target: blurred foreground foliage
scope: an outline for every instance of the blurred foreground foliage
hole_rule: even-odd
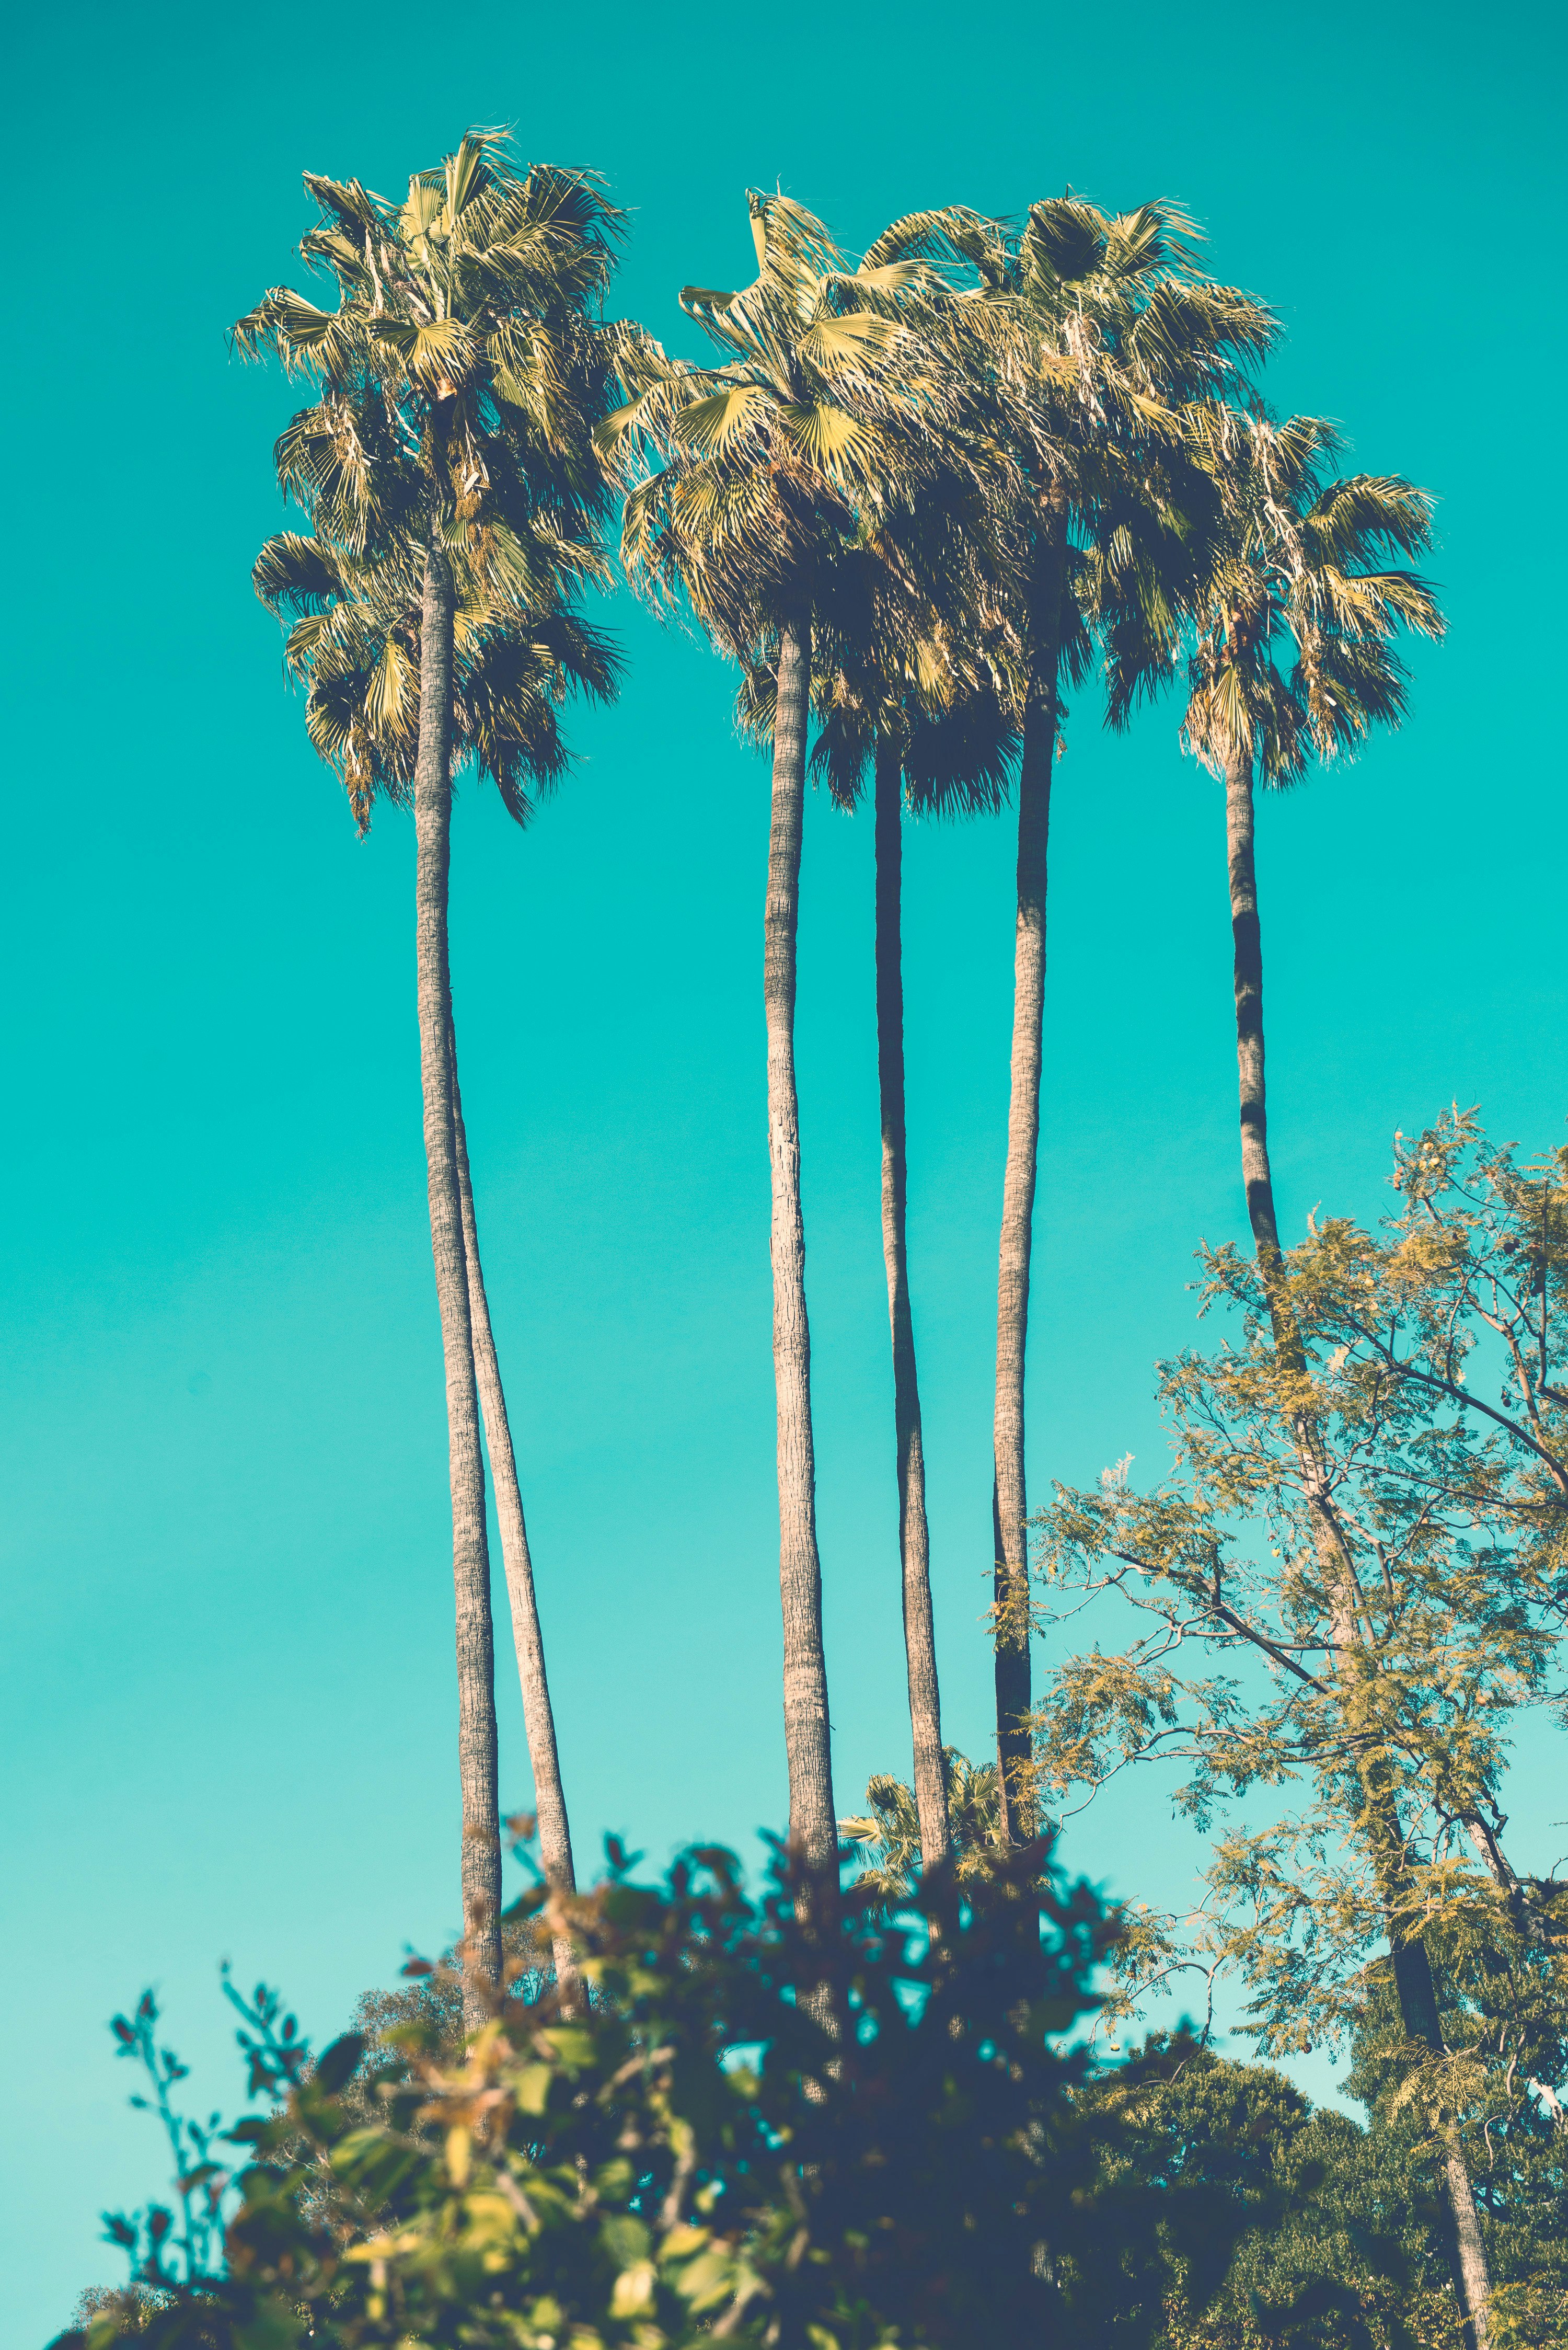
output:
[[[565,1903],[540,1888],[508,1918],[511,1985],[498,2014],[465,2044],[455,1974],[415,1960],[407,1988],[361,2003],[360,2029],[312,2057],[273,1994],[236,2002],[259,2117],[173,2139],[182,2168],[174,2206],[109,2223],[135,2262],[129,2291],[92,2296],[56,2350],[276,2350],[460,2345],[470,2350],[669,2350],[711,2338],[788,2350],[869,2350],[872,2345],[1282,2345],[1282,2350],[1447,2350],[1456,2340],[1430,2244],[1417,2155],[1391,2168],[1350,2121],[1314,2113],[1278,2073],[1224,2063],[1188,2036],[1155,2039],[1116,2068],[1096,2067],[1077,2027],[1096,2005],[1091,1981],[1118,1929],[1086,1887],[1063,1885],[1044,1845],[999,1856],[985,1877],[928,1877],[897,1916],[875,1886],[853,1888],[830,1946],[811,1921],[783,1856],[756,1901],[727,1851],[693,1849],[658,1887],[635,1883],[618,1848],[607,1883]],[[581,1983],[563,1997],[539,1960],[565,1923],[580,1955]],[[144,2002],[127,2044],[156,2074],[156,2012]]]

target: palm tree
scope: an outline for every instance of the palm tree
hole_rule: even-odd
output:
[[[464,1910],[475,1960],[470,2021],[480,2020],[500,1976],[500,1843],[489,1566],[481,1430],[480,1377],[489,1397],[493,1462],[505,1478],[511,1451],[488,1331],[471,1199],[466,1215],[446,923],[453,751],[477,755],[519,814],[519,770],[549,776],[520,749],[516,719],[539,702],[539,652],[572,635],[560,588],[593,565],[579,533],[603,499],[587,436],[603,410],[610,341],[587,314],[607,281],[616,217],[586,176],[536,166],[521,179],[504,168],[499,134],[469,133],[438,170],[414,175],[400,208],[350,182],[306,175],[322,217],[300,251],[336,282],[337,308],[324,311],[288,288],[274,288],[234,330],[242,352],[272,349],[317,384],[317,400],[292,421],[276,449],[280,484],[298,496],[315,524],[315,541],[267,550],[280,594],[297,613],[290,656],[312,675],[313,733],[332,744],[362,824],[378,785],[414,802],[418,997],[431,1226],[446,1376],[457,1627]],[[543,1656],[514,1466],[500,1513],[519,1648],[547,1870],[566,1889],[573,1884],[569,1835],[543,1679]],[[369,637],[379,644],[373,673],[356,672],[353,653]]]
[[[891,1774],[874,1774],[866,1786],[869,1813],[840,1821],[841,1835],[862,1847],[863,1856],[857,1884],[876,1889],[890,1905],[902,1908],[918,1898],[919,1875],[932,1866],[925,1853],[925,1834],[914,1792]],[[946,1852],[959,1883],[986,1876],[994,1854],[1006,1842],[1001,1825],[997,1763],[973,1765],[957,1748],[947,1746],[941,1755],[947,1810]]]
[[[1397,725],[1405,707],[1407,677],[1392,643],[1401,626],[1437,639],[1446,626],[1428,582],[1387,556],[1417,556],[1430,545],[1431,498],[1398,476],[1328,476],[1339,442],[1331,424],[1303,416],[1278,424],[1262,415],[1198,408],[1188,421],[1220,489],[1221,518],[1203,592],[1183,733],[1188,748],[1224,783],[1238,1065],[1241,1170],[1250,1223],[1279,1361],[1300,1395],[1293,1425],[1319,1566],[1330,1598],[1336,1669],[1350,1724],[1366,1714],[1360,1686],[1379,1669],[1365,1636],[1365,1612],[1353,1556],[1339,1523],[1313,1404],[1309,1367],[1293,1312],[1269,1157],[1261,931],[1254,852],[1255,781],[1279,788],[1298,779],[1310,762],[1355,748],[1376,723]],[[1364,1833],[1386,1908],[1392,1970],[1407,2040],[1440,2060],[1444,2044],[1431,1964],[1423,1937],[1402,1915],[1400,1893],[1407,1845],[1391,1779],[1375,1742],[1352,1731]],[[1457,2129],[1447,2130],[1444,2169],[1455,2292],[1476,2350],[1489,2340],[1490,2280],[1469,2177]],[[1113,683],[1113,707],[1124,708],[1134,680],[1130,666]]]
[[[1191,420],[1220,486],[1224,514],[1203,596],[1183,734],[1189,749],[1225,784],[1226,843],[1231,910],[1242,1175],[1250,1222],[1263,1279],[1277,1298],[1282,1259],[1267,1136],[1261,933],[1254,855],[1255,780],[1278,788],[1299,779],[1311,757],[1327,759],[1359,743],[1374,723],[1397,724],[1405,704],[1406,677],[1390,642],[1401,625],[1435,639],[1445,627],[1430,587],[1410,569],[1386,567],[1386,555],[1417,556],[1429,546],[1431,499],[1397,476],[1324,477],[1339,444],[1332,425],[1303,416],[1284,422],[1218,411],[1195,412]]]
[[[411,796],[419,707],[412,685],[420,621],[418,568],[402,547],[373,565],[315,538],[284,532],[265,546],[252,576],[262,601],[290,626],[285,660],[306,687],[306,726],[317,751],[343,775],[362,836],[379,794],[402,805]],[[572,690],[602,699],[614,692],[619,663],[603,636],[558,599],[565,577],[600,560],[596,542],[574,549],[552,543],[545,562],[530,567],[524,546],[510,553],[503,594],[469,570],[459,572],[453,639],[462,645],[453,695],[454,766],[469,764],[493,780],[516,823],[527,824],[537,791],[554,787],[569,764],[559,724],[562,700]],[[575,1871],[518,1473],[483,1282],[453,1035],[450,1036],[453,1129],[476,1382],[492,1473],[535,1794],[540,1852],[548,1882],[562,1892],[575,1891]],[[563,1985],[576,1975],[566,1933],[556,1939],[556,1970]]]
[[[1262,413],[1194,402],[1184,420],[1192,446],[1217,484],[1195,600],[1196,637],[1183,733],[1186,744],[1225,785],[1243,1188],[1262,1287],[1286,1393],[1319,1573],[1328,1600],[1334,1659],[1358,1794],[1359,1820],[1383,1905],[1400,2018],[1409,2044],[1440,2061],[1444,2043],[1429,1955],[1402,1898],[1408,1845],[1386,1756],[1357,1725],[1369,1718],[1367,1686],[1378,1674],[1353,1555],[1340,1522],[1282,1250],[1268,1148],[1261,931],[1254,853],[1254,785],[1288,785],[1310,763],[1355,747],[1376,723],[1397,724],[1405,706],[1406,675],[1392,642],[1402,626],[1436,639],[1445,627],[1429,584],[1387,556],[1418,555],[1429,546],[1431,499],[1398,476],[1327,476],[1338,437],[1323,420],[1298,417],[1280,425]],[[1455,2293],[1475,2350],[1488,2341],[1490,2282],[1469,2171],[1456,2128],[1446,2130],[1444,2177]],[[1169,680],[1172,635],[1124,612],[1110,631],[1112,720],[1122,720],[1137,694]],[[1494,1849],[1490,1863],[1500,1881],[1507,1871]]]
[[[1192,224],[1175,205],[1155,203],[1116,215],[1072,197],[1034,203],[1020,233],[960,207],[908,216],[867,251],[868,264],[930,255],[974,272],[970,303],[982,316],[995,421],[1023,484],[1018,519],[1023,548],[1010,602],[1013,630],[1023,648],[1009,1118],[999,1256],[992,1502],[997,1735],[1008,1839],[1025,1841],[1036,1825],[1031,1783],[1024,1382],[1040,1117],[1050,795],[1061,722],[1061,682],[1085,674],[1087,654],[1080,586],[1087,553],[1098,549],[1100,585],[1124,569],[1140,594],[1148,540],[1163,533],[1179,557],[1182,517],[1170,515],[1160,478],[1179,432],[1179,406],[1218,392],[1270,348],[1276,329],[1268,311],[1239,289],[1218,284],[1196,268]]]
[[[794,1039],[797,918],[814,618],[858,527],[895,504],[907,505],[923,467],[932,464],[949,388],[900,325],[900,299],[928,275],[913,262],[851,269],[820,222],[788,199],[752,192],[748,200],[759,274],[739,293],[687,286],[681,306],[729,358],[713,369],[681,366],[645,338],[627,341],[619,367],[628,399],[595,435],[606,463],[627,487],[621,548],[629,574],[659,593],[683,592],[708,635],[751,676],[767,669],[772,700],[772,797],[764,951],[784,1687],[791,1835],[818,1887],[836,1886],[837,1852],[822,1617]]]

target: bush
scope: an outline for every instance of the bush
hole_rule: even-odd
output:
[[[583,1981],[566,1992],[535,1974],[463,2048],[453,2037],[449,1998],[421,1991],[410,2017],[378,2015],[379,2054],[351,2033],[311,2064],[274,2000],[250,2009],[253,2086],[275,2095],[275,2112],[229,2132],[249,2158],[230,2178],[199,2182],[231,2201],[217,2274],[175,2274],[164,2250],[177,2234],[165,2215],[130,2224],[144,2293],[134,2312],[106,2303],[56,2349],[102,2350],[131,2334],[149,2350],[360,2350],[373,2345],[522,2350],[673,2350],[713,2336],[778,2350],[869,2350],[869,2345],[1152,2344],[1178,2276],[1188,2305],[1201,2308],[1221,2282],[1249,2208],[1213,2179],[1158,2174],[1135,2154],[1137,2129],[1094,2089],[1087,2056],[1062,2041],[1095,2001],[1090,1979],[1115,1930],[1086,1887],[1063,1888],[1036,1846],[966,1885],[927,1879],[914,1916],[888,1919],[872,1891],[845,1897],[840,1930],[826,1938],[781,1859],[760,1902],[748,1900],[730,1853],[694,1849],[658,1888],[633,1884],[618,1851],[608,1883],[563,1907],[531,1895],[513,1920],[545,1936],[569,1925]]]

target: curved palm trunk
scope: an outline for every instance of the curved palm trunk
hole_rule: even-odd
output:
[[[456,1058],[455,1036],[451,1035],[452,1122],[465,1252],[468,1297],[477,1387],[490,1461],[535,1788],[540,1856],[547,1884],[566,1895],[576,1892],[575,1866],[519,1482],[483,1280]],[[557,1981],[564,1989],[576,1981],[570,1940],[563,1935],[554,1943]]]
[[[824,1888],[836,1886],[837,1830],[833,1796],[819,1559],[815,1514],[815,1467],[810,1389],[810,1340],[805,1289],[799,1123],[794,1051],[798,899],[804,810],[810,622],[802,613],[787,619],[781,635],[774,744],[768,885],[764,925],[764,991],[772,1208],[771,1215],[781,1589],[784,1637],[784,1706],[790,1794],[790,1835],[809,1870]]]
[[[1302,1344],[1282,1289],[1283,1268],[1268,1149],[1261,931],[1255,873],[1253,777],[1251,754],[1233,747],[1225,763],[1227,848],[1232,923],[1241,1162],[1249,1217],[1278,1354],[1287,1365],[1305,1370]],[[1357,1763],[1363,1800],[1363,1822],[1385,1910],[1393,1972],[1405,2037],[1435,2058],[1443,2054],[1441,2025],[1429,1958],[1420,1934],[1408,1935],[1399,1914],[1397,1889],[1405,1843],[1395,1792],[1375,1752],[1361,1745]],[[1339,1530],[1312,1424],[1304,1417],[1297,1425],[1296,1440],[1316,1550],[1332,1598],[1336,1679],[1346,1685],[1376,1665],[1366,1648],[1354,1563]],[[1457,2128],[1446,2133],[1444,2166],[1449,2229],[1449,2251],[1456,2294],[1473,2350],[1488,2350],[1490,2280],[1471,2185]]]
[[[501,1983],[501,1870],[493,1635],[483,1469],[454,1124],[448,926],[453,590],[450,565],[434,545],[426,558],[421,621],[420,728],[415,778],[418,1011],[431,1243],[442,1334],[448,1416],[459,1697],[459,1751],[462,1814],[462,1889],[471,1962],[464,1992],[465,2022],[473,2029],[487,2017],[489,1987]]]
[[[1024,1383],[1042,1063],[1049,806],[1057,727],[1057,681],[1065,549],[1065,510],[1054,499],[1043,525],[1033,605],[1035,626],[1020,766],[1013,1008],[1008,1139],[999,1259],[992,1509],[995,1618],[995,1680],[1002,1834],[1008,1843],[1022,1843],[1035,1832],[1037,1812],[1029,1778],[1031,1686],[1026,1518]]]
[[[882,1159],[881,1184],[882,1226],[891,1332],[903,1607],[916,1799],[923,1868],[931,1869],[950,1856],[929,1573],[921,1419],[907,1256],[907,1166],[901,926],[902,755],[899,746],[884,734],[877,742],[875,782],[876,911],[876,977]]]

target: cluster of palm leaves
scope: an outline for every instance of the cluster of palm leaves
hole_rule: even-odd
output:
[[[420,628],[426,548],[433,534],[452,570],[454,668],[452,714],[454,754],[493,779],[513,815],[526,817],[530,787],[556,782],[567,764],[558,713],[568,691],[611,691],[617,671],[613,650],[576,608],[578,589],[607,570],[598,529],[605,492],[585,442],[602,404],[610,352],[585,310],[608,280],[618,217],[585,175],[535,169],[521,180],[493,166],[494,138],[470,137],[439,171],[416,175],[400,208],[349,182],[306,175],[323,218],[300,248],[337,283],[337,307],[325,311],[288,288],[275,288],[234,330],[240,350],[268,349],[313,380],[318,395],[281,436],[275,452],[279,485],[306,509],[311,534],[282,533],[265,546],[253,575],[263,602],[290,622],[286,659],[307,687],[306,724],[314,745],[343,775],[361,830],[379,795],[405,803],[411,794],[419,731]]]
[[[610,576],[603,529],[618,495],[623,568],[655,603],[685,608],[740,671],[740,719],[773,754],[765,966],[784,1707],[792,1835],[809,1873],[836,1888],[837,1854],[817,1531],[794,1024],[803,800],[813,767],[844,806],[875,796],[883,1225],[892,1341],[904,1625],[913,1737],[913,1816],[881,1822],[888,1869],[953,1862],[954,1761],[942,1744],[907,1230],[900,877],[906,816],[1017,809],[1011,1094],[1000,1235],[992,1493],[997,1755],[994,1782],[961,1789],[961,1859],[983,1797],[996,1841],[1027,1844],[1039,1825],[1032,1782],[1023,1384],[1043,1065],[1049,815],[1068,691],[1102,677],[1109,723],[1185,677],[1184,744],[1226,783],[1245,1186],[1264,1277],[1281,1256],[1267,1153],[1252,797],[1401,714],[1400,629],[1441,633],[1432,590],[1407,565],[1428,544],[1430,501],[1402,479],[1335,473],[1336,435],[1321,419],[1272,417],[1255,386],[1278,329],[1263,305],[1203,269],[1195,225],[1168,202],[1113,214],[1069,193],[1003,223],[956,205],[898,219],[856,261],[804,207],[779,193],[748,197],[757,274],[740,290],[687,286],[680,306],[716,348],[711,366],[678,360],[639,327],[601,315],[621,222],[590,173],[514,165],[500,134],[472,131],[397,204],[350,181],[306,178],[321,216],[300,250],[335,289],[331,307],[276,287],[234,330],[242,350],[275,353],[313,392],[276,444],[277,475],[309,525],[270,540],[255,567],[257,592],[284,620],[312,743],[341,775],[361,829],[379,795],[413,808],[419,846],[416,928],[431,1229],[445,1348],[458,1624],[464,1890],[476,1980],[498,1975],[500,1854],[483,1430],[496,1494],[547,1874],[569,1890],[573,1865],[521,1499],[483,1289],[458,1086],[445,931],[453,766],[489,775],[517,820],[567,766],[564,704],[617,690],[616,650],[583,612],[584,591]]]

